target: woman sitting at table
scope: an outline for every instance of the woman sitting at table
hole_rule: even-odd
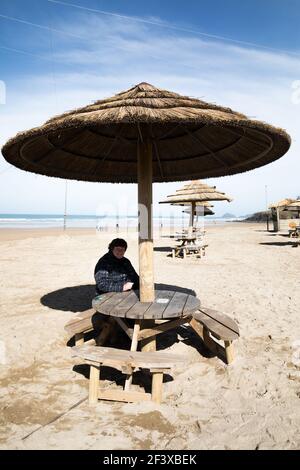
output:
[[[99,294],[109,292],[121,292],[139,288],[139,278],[131,263],[124,255],[127,249],[127,242],[123,239],[117,238],[112,240],[108,247],[108,253],[101,257],[97,263],[94,271],[94,275],[96,283],[96,293]]]

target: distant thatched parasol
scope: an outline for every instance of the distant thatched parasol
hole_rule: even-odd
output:
[[[165,203],[180,204],[195,203],[213,201],[221,201],[226,200],[229,202],[233,200],[224,193],[217,190],[215,186],[210,186],[200,181],[196,180],[185,185],[182,189],[176,191],[176,193],[167,197],[165,200],[158,202],[161,204]]]
[[[297,200],[295,199],[286,198],[286,199],[281,200],[276,203],[273,203],[269,205],[269,209],[275,209],[279,208],[280,209],[284,208],[289,205],[295,202],[297,202]]]
[[[7,142],[1,151],[8,162],[24,170],[44,175],[85,181],[106,182],[138,182],[138,202],[146,208],[147,220],[142,224],[139,236],[140,248],[140,297],[142,301],[152,301],[154,297],[152,258],[153,254],[151,206],[152,202],[152,182],[174,181],[234,174],[262,166],[279,158],[287,151],[290,145],[290,139],[286,132],[259,121],[251,120],[244,115],[222,107],[153,87],[147,83],[142,83],[113,97],[98,101],[91,105],[54,117],[41,126],[19,134]],[[149,231],[145,235],[145,224]]]
[[[199,203],[203,205],[208,204],[208,201],[218,201],[227,200],[229,203],[232,199],[224,193],[216,190],[216,186],[210,186],[198,180],[195,180],[186,185],[181,189],[176,191],[176,193],[167,197],[165,200],[159,202],[160,204],[169,203],[173,205],[190,205],[190,212],[189,233],[192,233],[193,229],[194,222],[194,218],[196,207]]]
[[[295,200],[295,201],[290,203],[284,207],[283,211],[300,212],[300,200]]]

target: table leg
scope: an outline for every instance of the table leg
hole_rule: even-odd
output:
[[[134,326],[132,339],[130,351],[135,351],[137,350],[138,340],[138,336],[140,329],[140,320],[136,320]],[[124,390],[129,390],[132,382],[132,374],[128,375],[127,375],[125,383]]]
[[[153,336],[152,337],[141,340],[141,350],[145,352],[150,351],[156,351],[156,338],[157,337]],[[143,328],[152,328],[155,324],[155,320],[143,320],[142,325]]]

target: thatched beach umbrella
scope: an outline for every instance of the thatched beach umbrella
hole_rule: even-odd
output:
[[[232,199],[224,193],[216,190],[216,186],[210,186],[198,180],[190,182],[191,183],[187,184],[181,189],[177,190],[175,194],[169,196],[164,200],[159,202],[161,204],[170,203],[174,205],[185,205],[190,204],[190,210],[189,234],[191,234],[193,230],[195,210],[196,208],[196,204],[204,204],[210,201],[220,201],[227,200],[229,203]]]
[[[300,212],[300,200],[295,200],[294,202],[290,203],[284,207],[283,211]]]
[[[280,214],[287,206],[297,201],[294,199],[287,198],[274,203],[273,203],[269,205],[269,209],[271,209],[272,218],[273,220],[274,230],[276,231],[280,230],[280,224],[281,226],[280,219],[281,219]]]
[[[239,173],[267,164],[281,157],[290,147],[290,139],[286,132],[259,121],[249,119],[244,115],[226,108],[156,88],[148,83],[142,83],[126,91],[79,109],[54,117],[41,126],[19,134],[7,142],[1,151],[8,162],[24,170],[44,175],[84,181],[138,183],[138,202],[146,209],[148,230],[142,224],[139,236],[140,286],[140,300],[151,302],[154,298],[152,259],[153,255],[151,206],[152,202],[152,182],[161,182],[213,177]]]

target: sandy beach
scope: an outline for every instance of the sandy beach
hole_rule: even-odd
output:
[[[300,302],[300,250],[286,236],[266,232],[265,225],[233,223],[207,227],[206,239],[209,246],[204,258],[172,259],[166,255],[174,242],[165,236],[155,240],[155,282],[193,289],[204,306],[215,308],[231,316],[239,325],[241,337],[235,342],[236,360],[229,366],[211,356],[188,326],[158,337],[158,348],[186,356],[186,363],[172,369],[172,379],[164,384],[163,402],[160,406],[153,403],[127,404],[99,401],[97,407],[89,407],[86,400],[72,408],[88,395],[87,369],[72,358],[64,325],[79,312],[89,308],[94,291],[93,269],[98,258],[106,252],[107,244],[117,234],[78,229],[63,231],[58,229],[40,230],[0,230],[1,310],[1,366],[1,419],[0,449],[292,449],[300,449],[300,360],[296,358],[300,348],[299,306]],[[129,247],[126,256],[138,267],[136,233],[128,236]]]

